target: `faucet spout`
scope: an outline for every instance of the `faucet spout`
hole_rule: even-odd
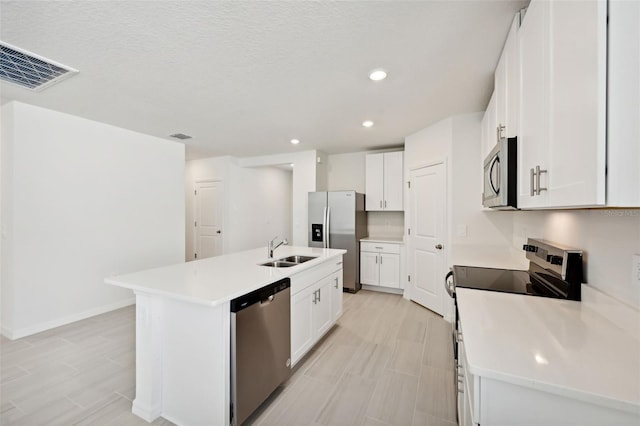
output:
[[[276,244],[275,242],[278,238],[278,236],[277,235],[274,239],[269,241],[268,246],[268,256],[269,258],[273,258],[275,249],[276,249],[282,245],[287,245],[288,243],[287,239],[284,239],[280,241],[280,242]]]

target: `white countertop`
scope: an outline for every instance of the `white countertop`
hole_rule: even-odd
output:
[[[633,333],[621,329],[588,306],[580,302],[461,288],[456,288],[456,294],[469,372],[477,376],[495,379],[633,413],[640,413],[640,331]]]
[[[363,242],[389,243],[398,244],[402,244],[403,242],[403,238],[402,236],[398,237],[392,237],[394,236],[386,237],[378,237],[368,236],[370,237],[361,238],[360,241]]]
[[[347,250],[315,248],[294,246],[281,246],[275,250],[274,260],[292,255],[316,256],[317,258],[293,267],[277,268],[258,265],[274,259],[267,258],[267,246],[257,249],[183,263],[127,274],[105,278],[106,283],[134,290],[212,306],[228,301],[281,279],[314,267],[333,257],[341,256]]]

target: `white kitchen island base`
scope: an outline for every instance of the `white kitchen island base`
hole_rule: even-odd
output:
[[[213,424],[229,424],[229,410],[230,380],[229,376],[230,328],[229,301],[214,307],[203,306],[169,298],[136,292],[136,396],[133,403],[132,412],[150,423],[161,415],[174,423],[188,425]]]
[[[283,247],[277,251],[276,258],[297,254],[317,258],[290,268],[273,268],[259,265],[266,261],[264,249],[260,249],[145,271],[106,279],[106,283],[132,289],[136,295],[136,393],[131,412],[150,423],[161,416],[179,425],[230,425],[230,300],[287,277],[291,277],[293,289],[301,289],[316,285],[324,300],[336,300],[329,305],[331,314],[330,325],[334,324],[340,313],[342,290],[342,250],[299,247]],[[333,289],[335,293],[325,294],[318,283],[325,283],[322,288]],[[308,309],[314,308],[310,301]],[[303,352],[296,348],[299,356]]]

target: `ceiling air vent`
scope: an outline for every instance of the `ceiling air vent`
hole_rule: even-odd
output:
[[[69,77],[75,75],[79,71],[69,67],[55,62],[4,42],[0,41],[0,79],[19,86],[35,91],[40,91]]]
[[[188,135],[180,133],[175,133],[177,134],[171,134],[170,137],[175,138],[181,140],[191,139],[192,137]]]

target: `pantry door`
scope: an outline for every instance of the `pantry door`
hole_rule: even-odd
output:
[[[197,181],[195,185],[195,218],[194,222],[195,232],[195,259],[201,259],[221,255],[223,251],[223,246],[222,223],[223,217],[222,213],[223,199],[223,182],[218,180],[212,181]]]
[[[410,276],[410,299],[443,316],[444,308],[444,301],[445,253],[446,181],[446,167],[444,162],[415,169],[410,172],[410,188],[409,192],[410,226],[408,258],[408,268]]]

